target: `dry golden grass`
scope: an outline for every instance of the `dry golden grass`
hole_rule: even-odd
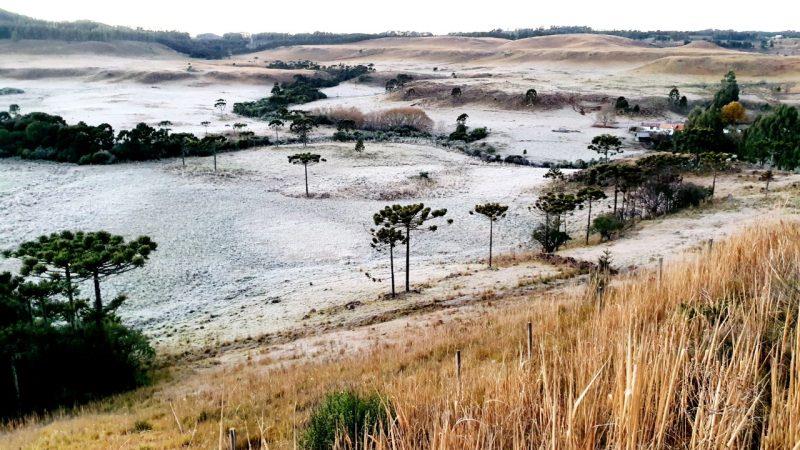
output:
[[[48,425],[26,424],[0,440],[0,446],[43,448],[220,448],[227,427],[239,429],[241,448],[292,449],[312,406],[332,389],[352,386],[365,391],[378,391],[392,404],[398,416],[386,435],[368,437],[368,447],[379,449],[452,449],[735,448],[800,449],[800,334],[797,315],[800,304],[800,228],[797,222],[776,222],[747,229],[739,236],[666,266],[661,283],[652,271],[616,279],[605,295],[602,310],[579,293],[570,298],[549,296],[504,304],[496,310],[422,328],[409,327],[408,332],[365,353],[317,362],[297,361],[295,365],[261,366],[255,358],[225,369],[181,376],[152,395],[140,392],[97,405],[75,418],[59,419]],[[534,357],[527,359],[525,331],[527,322],[533,322]],[[461,349],[464,365],[460,384],[455,376],[453,354]],[[136,433],[132,431],[135,420],[147,421],[154,429]]]

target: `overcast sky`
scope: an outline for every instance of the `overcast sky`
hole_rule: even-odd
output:
[[[462,1],[440,0],[367,1],[361,0],[246,1],[242,0],[211,1],[129,0],[0,0],[0,8],[37,18],[60,21],[86,19],[114,25],[139,26],[149,29],[186,31],[194,34],[206,32],[221,33],[230,31],[253,32],[271,31],[286,32],[328,31],[333,32],[377,32],[391,30],[425,31],[440,34],[456,31],[481,31],[496,28],[508,29],[557,25],[584,25],[599,29],[675,29],[684,30],[709,28],[747,30],[781,31],[800,27],[800,7],[796,0],[774,0],[752,3],[712,0],[635,1],[631,0],[561,0],[557,1],[507,0]]]

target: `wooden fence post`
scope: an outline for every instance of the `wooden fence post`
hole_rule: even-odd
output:
[[[661,286],[663,274],[663,256],[660,256],[658,260],[658,283],[659,287]]]
[[[236,450],[236,429],[234,428],[230,428],[229,431],[229,442],[230,450]]]
[[[528,322],[527,325],[527,355],[528,361],[531,361],[532,357],[532,343],[533,339],[532,326],[532,322]]]
[[[461,390],[461,371],[462,365],[461,354],[461,350],[457,350],[456,353],[455,359],[456,365],[456,372],[458,387],[458,392],[460,396]]]

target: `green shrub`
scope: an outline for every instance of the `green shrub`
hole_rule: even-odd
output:
[[[488,136],[488,132],[486,128],[484,127],[478,127],[480,128],[475,128],[470,132],[469,136],[469,140],[470,142],[480,140],[485,138]]]
[[[339,441],[349,439],[355,449],[363,446],[358,442],[362,437],[365,430],[369,433],[374,433],[377,428],[387,426],[389,416],[387,412],[388,408],[377,394],[365,396],[352,391],[330,392],[325,398],[313,411],[303,437],[302,442],[303,447],[310,450],[327,450],[333,448],[338,436]]]
[[[601,235],[602,239],[609,240],[613,238],[624,227],[624,223],[615,215],[611,213],[607,213],[599,215],[593,220],[592,229]]]
[[[139,433],[143,432],[150,431],[154,428],[152,426],[148,421],[144,420],[136,420],[132,428],[132,432]]]
[[[542,246],[542,250],[546,253],[552,253],[557,250],[572,238],[566,233],[560,230],[558,227],[548,226],[543,223],[538,225],[537,225],[532,233],[532,238]]]
[[[674,198],[674,202],[672,206],[673,211],[689,207],[697,207],[711,195],[710,189],[691,183],[684,183],[676,190]]]

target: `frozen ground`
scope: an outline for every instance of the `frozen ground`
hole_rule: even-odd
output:
[[[7,110],[10,104],[19,104],[23,113],[44,112],[61,116],[69,123],[83,121],[91,125],[109,123],[117,132],[124,128],[130,128],[141,122],[154,126],[165,119],[172,122],[172,130],[176,132],[190,132],[201,136],[206,130],[200,123],[204,121],[210,122],[207,132],[228,132],[232,123],[241,122],[248,124],[248,129],[260,134],[270,133],[267,123],[238,116],[231,112],[234,103],[256,99],[267,95],[271,86],[260,86],[248,84],[207,84],[189,85],[182,83],[162,83],[154,85],[145,85],[133,82],[85,82],[71,79],[17,80],[0,78],[0,87],[8,86],[23,89],[25,94],[0,96],[0,110]],[[213,105],[220,97],[228,102],[226,113],[221,115]]]
[[[423,108],[435,123],[437,133],[450,133],[455,127],[456,118],[463,112],[469,115],[468,125],[472,127],[487,127],[491,135],[485,141],[496,146],[500,155],[521,155],[526,151],[527,158],[534,162],[588,160],[599,157],[596,152],[586,149],[592,138],[600,133],[612,133],[630,141],[627,123],[620,123],[616,129],[600,129],[592,126],[595,121],[593,114],[581,115],[570,108],[551,110],[538,110],[533,112],[490,109],[474,105],[466,105],[447,108],[427,106]],[[345,83],[326,91],[330,98],[303,105],[303,109],[312,110],[316,108],[343,107],[355,107],[366,113],[372,111],[401,106],[412,106],[414,102],[397,102],[387,100],[383,94],[384,89],[359,84]],[[639,151],[629,142],[628,154]],[[553,132],[563,128],[571,132]]]
[[[472,158],[433,147],[410,145],[368,145],[365,154],[354,156],[350,145],[313,145],[313,149],[329,161],[309,168],[312,199],[303,198],[302,167],[288,164],[286,157],[300,148],[266,148],[220,155],[220,174],[210,173],[210,158],[191,159],[184,170],[177,161],[90,167],[14,160],[0,160],[0,247],[6,248],[42,234],[66,229],[105,230],[132,238],[143,233],[157,240],[160,247],[146,267],[105,283],[105,296],[124,290],[132,297],[121,314],[156,337],[161,344],[204,343],[284,329],[297,322],[308,311],[375,296],[388,290],[387,257],[370,249],[368,231],[373,213],[388,203],[422,201],[434,207],[445,207],[455,224],[442,226],[438,232],[414,235],[412,281],[416,284],[447,273],[453,266],[485,256],[488,230],[485,221],[467,213],[476,202],[499,201],[512,205],[509,216],[496,229],[495,242],[499,252],[528,241],[527,233],[534,218],[527,208],[534,200],[536,186],[542,183],[543,169],[482,163]],[[372,283],[363,272],[382,278],[382,283]],[[419,180],[420,171],[429,172],[431,181]],[[2,269],[15,269],[17,265],[8,260]]]

